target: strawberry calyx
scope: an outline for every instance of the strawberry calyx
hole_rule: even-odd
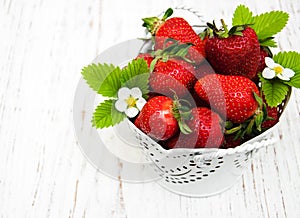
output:
[[[189,48],[193,46],[193,44],[191,43],[180,43],[177,41],[171,38],[169,38],[165,40],[163,49],[159,49],[155,51],[153,51],[151,55],[154,57],[150,65],[150,72],[152,72],[153,71],[158,60],[162,60],[160,61],[166,62],[171,58],[180,58],[187,62],[192,64],[194,63],[193,61],[186,57],[188,53]],[[167,46],[168,43],[172,43],[172,44]]]
[[[141,25],[144,27],[146,27],[149,32],[154,36],[159,28],[166,20],[168,18],[173,14],[173,10],[170,8],[168,8],[161,19],[157,17],[150,17],[141,19],[145,22]]]
[[[188,107],[180,103],[183,102],[181,101],[188,102],[183,99],[178,99],[177,95],[175,93],[173,102],[172,113],[175,119],[177,120],[180,131],[184,134],[188,134],[192,133],[192,130],[190,128],[186,123],[187,120],[191,119],[191,109]]]
[[[235,125],[230,121],[226,121],[225,124],[225,135],[228,135],[235,134],[234,140],[239,139],[243,139],[246,135],[252,137],[259,135],[263,130],[262,127],[262,123],[270,118],[268,117],[267,113],[266,104],[264,103],[262,99],[257,93],[253,92],[254,97],[258,104],[258,106],[252,117],[242,123]]]
[[[233,35],[243,36],[243,29],[244,31],[246,27],[250,25],[247,24],[243,25],[238,25],[234,26],[229,29],[228,28],[223,19],[221,19],[222,26],[219,30],[216,25],[214,20],[213,23],[207,23],[207,28],[201,33],[200,34],[201,39],[203,39],[206,37],[207,37],[211,38],[215,36],[219,38],[227,38]]]

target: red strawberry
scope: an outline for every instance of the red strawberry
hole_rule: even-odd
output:
[[[152,98],[145,104],[137,118],[134,124],[140,129],[148,135],[158,140],[165,140],[170,138],[178,132],[179,128],[177,121],[173,114],[173,100],[167,97],[163,96],[157,96]]]
[[[261,47],[260,50],[260,59],[259,64],[257,70],[257,72],[262,72],[264,70],[266,66],[265,61],[265,57],[269,57],[270,56],[268,50],[264,49],[266,48]]]
[[[148,95],[148,100],[149,100],[154,97],[161,95],[160,94],[153,92],[149,92]]]
[[[163,62],[162,60],[158,60],[156,64],[152,73],[150,74],[149,83],[151,87],[154,92],[168,96],[174,96],[175,92],[178,97],[182,97],[186,95],[188,91],[192,89],[196,81],[194,74],[194,67],[190,64],[182,60],[173,58],[168,60],[169,61]]]
[[[147,62],[148,68],[150,68],[151,62],[152,62],[154,58],[151,54],[147,53],[141,53],[143,54],[139,54],[136,58],[136,59],[141,58],[142,58]]]
[[[225,30],[222,32],[216,30],[216,27],[210,24],[211,28],[214,28],[215,35],[212,37],[207,39],[205,46],[206,57],[217,73],[228,75],[241,75],[245,76],[249,78],[254,78],[257,73],[257,69],[259,64],[260,58],[260,46],[257,35],[253,29],[249,27],[245,27],[244,29],[240,31],[241,27],[232,27],[239,30],[237,31],[228,30],[224,23],[223,24]],[[232,35],[228,33],[236,32]]]
[[[151,137],[157,140],[166,140],[170,138],[176,134],[180,129],[183,133],[187,134],[191,131],[185,124],[182,120],[186,118],[181,114],[180,108],[181,110],[180,103],[176,100],[172,100],[171,98],[164,96],[155,96],[150,99],[144,106],[140,112],[140,113],[134,122],[137,128],[138,128]]]
[[[272,127],[279,122],[279,117],[278,108],[276,107],[271,107],[267,105],[266,104],[267,116],[268,118],[264,121],[263,121],[261,126],[263,129],[267,129]]]
[[[215,73],[215,71],[207,60],[204,60],[200,65],[196,66],[195,71],[195,75],[197,79],[199,79],[209,74]]]
[[[170,149],[174,148],[177,144],[177,142],[179,139],[180,134],[176,134],[176,135],[164,142],[162,146],[166,148],[166,149]],[[183,144],[187,144],[189,143],[185,143]]]
[[[272,127],[279,122],[279,116],[280,116],[279,112],[279,108],[277,107],[270,107],[266,102],[264,94],[262,97],[262,100],[264,104],[266,113],[265,118],[262,123],[260,128],[267,129]]]
[[[143,26],[147,28],[152,35],[155,36],[155,49],[163,49],[164,45],[166,39],[171,38],[181,42],[182,43],[192,43],[193,45],[189,50],[189,58],[197,63],[201,63],[205,56],[204,42],[197,34],[189,24],[186,20],[180,17],[175,17],[166,19],[173,14],[173,10],[169,8],[166,12],[162,19],[155,17],[144,18],[143,21],[144,21]]]
[[[222,145],[222,148],[234,148],[242,144],[242,140],[240,139],[241,138],[235,139],[235,135],[233,134],[229,135],[225,135],[225,139]]]
[[[199,96],[201,98],[211,105],[211,107],[218,112],[225,118],[235,123],[241,123],[245,121],[249,118],[255,113],[258,108],[258,104],[254,96],[253,91],[259,96],[259,91],[255,83],[249,79],[245,77],[241,76],[232,76],[216,74],[211,74],[202,78],[197,81],[194,87],[195,90]]]
[[[272,57],[272,54],[269,48],[265,47],[260,47],[260,60],[258,65],[257,74],[253,79],[252,77],[252,81],[254,81],[257,85],[259,82],[258,72],[259,73],[260,73],[264,70],[266,66],[265,61],[265,57]]]
[[[190,107],[205,107],[209,108],[210,107],[208,103],[199,97],[197,93],[196,94],[195,90],[191,90],[190,95],[185,96],[185,99],[190,103],[188,104],[192,106]]]
[[[169,148],[205,148],[203,147],[210,148],[218,148],[223,143],[224,137],[223,132],[222,121],[219,115],[207,108],[203,107],[199,107],[197,108],[193,108],[191,112],[192,118],[185,123],[194,131],[187,135],[182,134],[171,139],[167,141],[166,146]]]

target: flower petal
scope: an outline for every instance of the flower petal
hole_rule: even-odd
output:
[[[141,88],[135,87],[131,89],[131,95],[136,99],[137,99],[142,97],[142,93],[140,89]]]
[[[279,67],[283,70],[284,69],[280,64],[274,63],[274,65],[273,69],[277,67]]]
[[[265,62],[267,66],[267,67],[271,68],[271,69],[275,67],[275,63],[273,59],[269,57],[265,57]]]
[[[287,81],[291,80],[290,79],[289,77],[285,77],[285,76],[281,74],[277,74],[277,77],[282,80]]]
[[[141,99],[140,97],[136,103],[137,108],[140,110],[142,109],[147,102],[144,98],[141,97]]]
[[[130,89],[126,87],[123,87],[119,89],[118,92],[118,97],[119,99],[123,99],[123,100],[128,98],[130,96],[131,92],[131,91]]]
[[[125,112],[127,108],[127,104],[124,99],[118,99],[115,104],[115,108],[120,112]]]
[[[125,111],[125,113],[129,118],[133,118],[134,117],[138,114],[139,110],[137,108],[133,107],[129,108]]]
[[[294,76],[295,74],[296,73],[292,70],[288,68],[285,68],[282,74],[284,77],[289,77],[290,78]]]
[[[265,68],[262,73],[262,76],[267,79],[271,79],[275,77],[275,75],[276,75],[274,70],[272,70],[269,68]]]

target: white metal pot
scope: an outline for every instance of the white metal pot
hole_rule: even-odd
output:
[[[224,191],[234,185],[241,176],[245,168],[256,151],[267,146],[272,145],[276,142],[272,137],[272,132],[276,126],[269,129],[258,136],[234,148],[222,149],[205,148],[191,149],[178,148],[167,150],[160,145],[136,127],[133,123],[129,121],[129,126],[135,135],[148,160],[151,161],[153,170],[162,178],[157,182],[167,189],[181,195],[196,197],[201,197],[213,195]],[[281,115],[288,101],[290,93],[286,99],[278,108]]]

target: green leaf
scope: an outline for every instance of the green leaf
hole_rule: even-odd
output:
[[[245,134],[250,135],[252,132],[255,121],[254,119],[251,119],[248,125],[245,130]]]
[[[164,14],[162,18],[163,22],[164,21],[173,14],[173,9],[172,8],[168,8]]]
[[[226,120],[225,123],[225,129],[231,129],[233,127],[233,123],[230,121]]]
[[[255,31],[260,41],[261,40],[271,37],[281,31],[285,26],[287,22],[289,17],[288,13],[281,11],[272,11],[270,12],[261,14],[254,17],[254,22],[253,26],[251,26]]]
[[[180,120],[178,123],[180,131],[184,134],[186,135],[189,134],[193,132],[194,131],[190,129],[190,127],[186,124],[184,120]]]
[[[291,51],[289,52],[279,52],[278,54],[274,55],[273,60],[277,63],[284,67],[284,68],[288,68],[292,69],[295,73],[295,74],[291,79],[290,81],[285,82],[285,84],[298,88],[300,88],[300,53],[294,52],[295,51]]]
[[[279,79],[275,79],[269,80],[262,77],[260,73],[259,76],[259,77],[262,84],[262,90],[265,97],[266,103],[271,107],[275,107],[279,105],[285,98],[289,90],[289,86],[285,84],[280,80]]]
[[[116,110],[114,104],[115,104],[115,100],[109,99],[111,100],[106,100],[98,105],[94,112],[92,119],[92,123],[93,127],[99,128],[103,128],[107,127],[112,126],[119,123],[125,119],[126,117],[126,115]]]
[[[275,47],[273,48],[277,47],[277,43],[274,41],[273,37],[269,37],[269,38],[263,40],[259,40],[260,46],[267,47]]]
[[[102,83],[97,93],[107,97],[117,97],[117,93],[118,91],[121,87],[121,83],[120,79],[122,72],[120,68],[118,67],[117,67],[109,74],[106,77]]]
[[[100,63],[96,64],[92,64],[87,66],[83,68],[81,73],[83,77],[86,81],[89,86],[95,91],[98,92],[98,91],[100,87],[107,75],[111,73],[115,68],[115,66],[111,64],[110,65],[105,63],[103,64]]]
[[[122,86],[124,86],[130,88],[138,87],[142,91],[143,95],[147,95],[149,92],[149,78],[150,74],[148,66],[145,60],[143,59],[136,59],[129,63],[128,64],[122,71],[122,73],[120,79]]]
[[[260,108],[261,106],[262,108],[263,102],[263,101],[261,97],[253,91],[253,93],[254,97],[257,102]]]
[[[233,16],[232,23],[233,26],[249,24],[253,24],[254,20],[252,13],[247,7],[243,5],[239,5],[236,9]]]
[[[257,114],[254,120],[255,121],[256,129],[259,131],[261,131],[261,125],[264,120],[264,114],[262,110],[261,112]]]

